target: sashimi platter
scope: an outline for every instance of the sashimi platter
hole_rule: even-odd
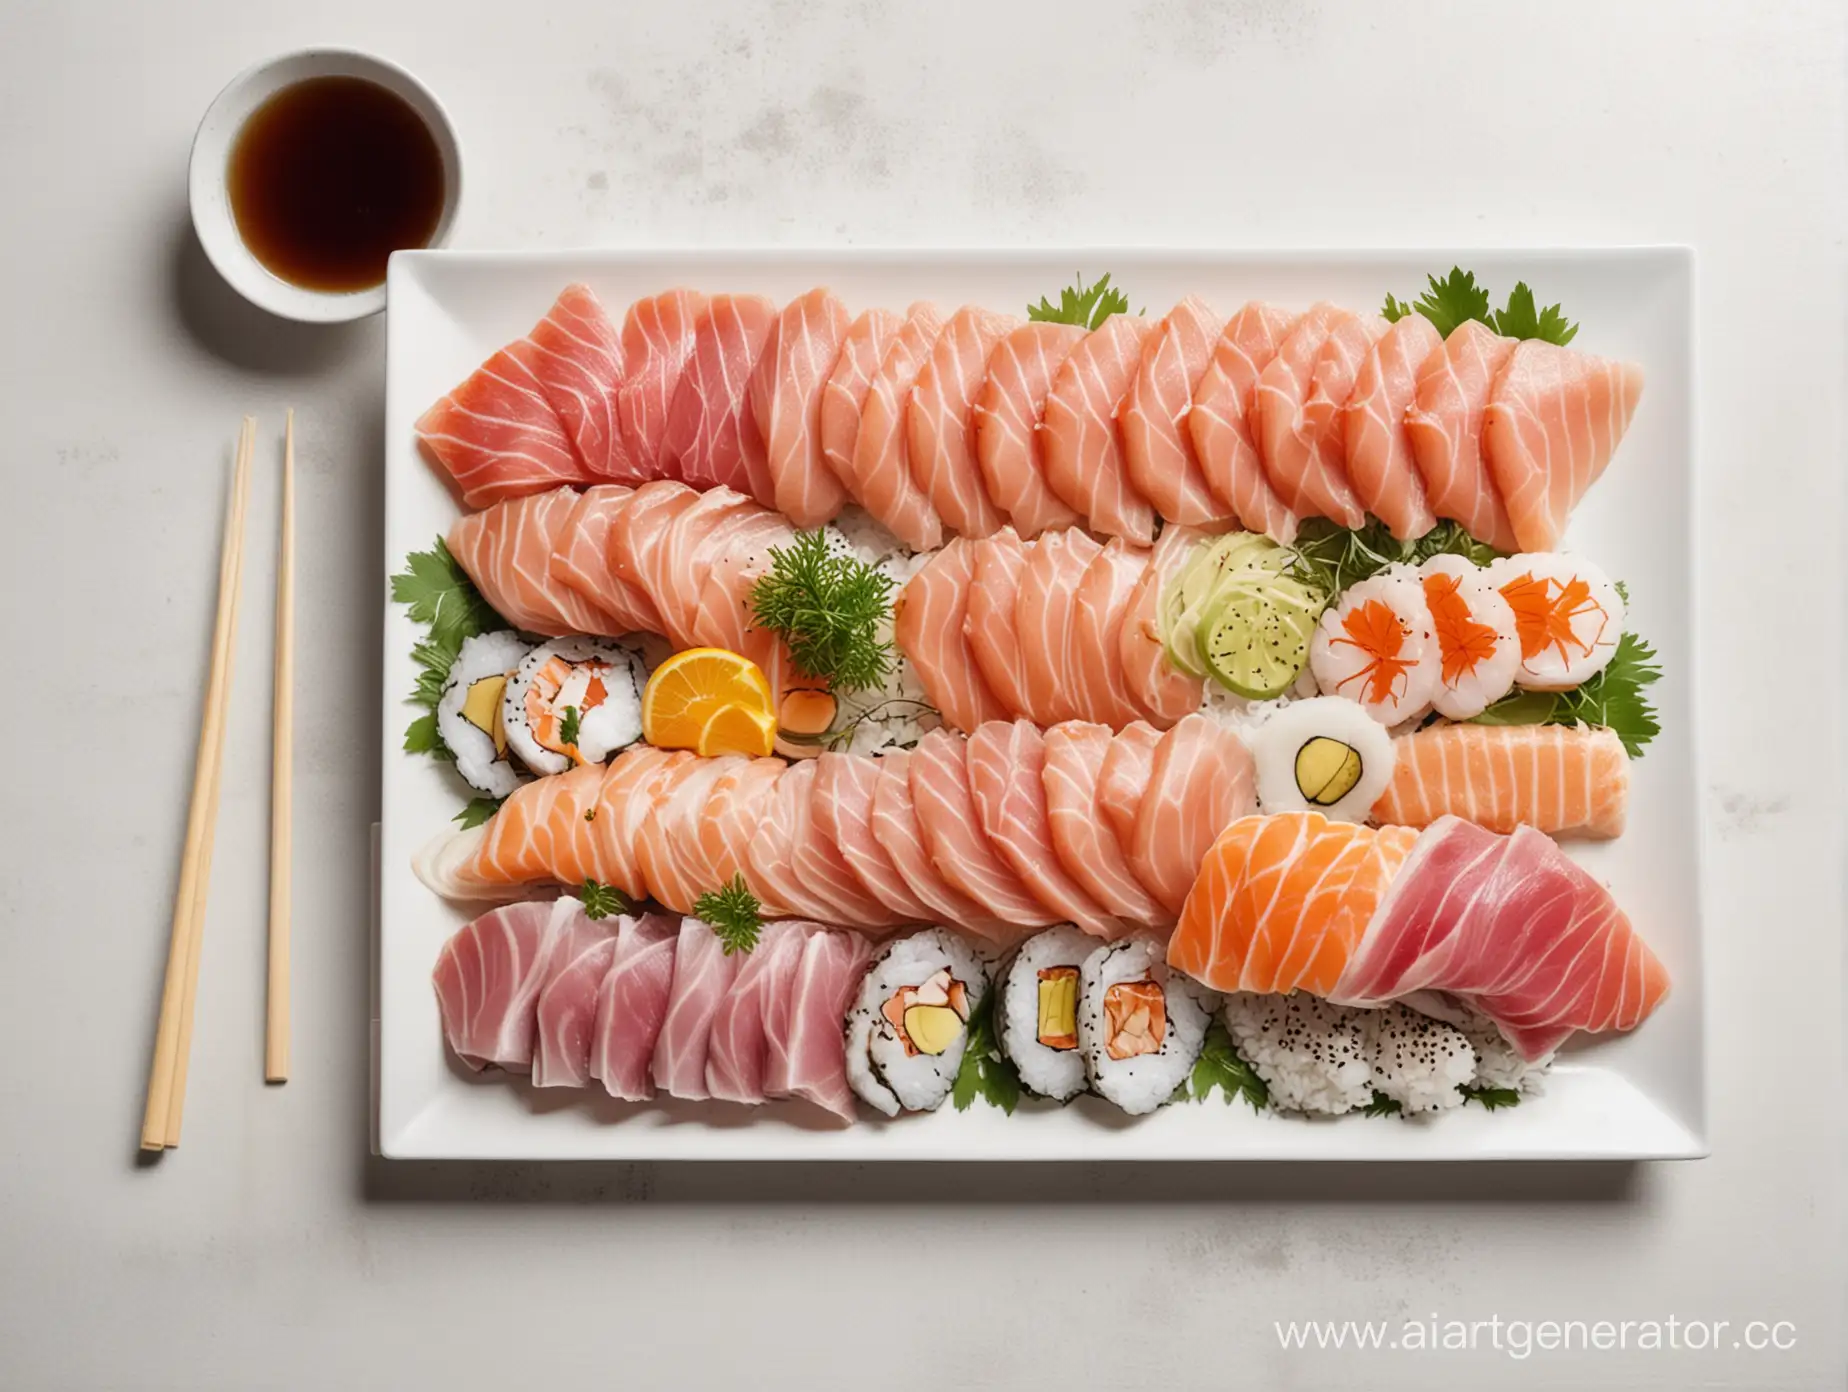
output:
[[[391,265],[378,1079],[381,1149],[405,1156],[835,1159],[1641,1158],[1704,1154],[1704,1056],[1691,670],[1691,258],[1669,249],[1562,253],[766,253],[400,254]]]

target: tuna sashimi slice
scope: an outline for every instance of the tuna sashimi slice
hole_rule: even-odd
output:
[[[1222,531],[1236,521],[1228,501],[1214,494],[1196,454],[1188,421],[1196,391],[1207,371],[1226,322],[1197,297],[1189,296],[1173,308],[1144,346],[1138,367],[1118,414],[1129,479],[1165,520]]]
[[[1522,550],[1497,484],[1482,453],[1481,440],[1485,414],[1495,380],[1515,350],[1515,340],[1501,337],[1480,322],[1471,319],[1454,330],[1439,350],[1433,350],[1419,371],[1414,401],[1405,418],[1405,426],[1431,509],[1437,517],[1456,520],[1476,539],[1504,552]]]
[[[584,1087],[590,1080],[589,1065],[594,1039],[600,987],[614,958],[621,924],[626,920],[614,919],[601,922],[607,935],[586,940],[572,958],[561,965],[538,998],[532,1080],[537,1087]]]
[[[945,325],[935,306],[922,303],[911,306],[904,322],[892,339],[866,391],[849,468],[848,491],[867,511],[914,551],[935,550],[943,544],[943,523],[926,492],[914,480],[909,454],[907,411],[921,371]]]
[[[1025,713],[1043,726],[1081,715],[1075,647],[1077,593],[1091,565],[1103,548],[1085,532],[1074,528],[1050,532],[1033,543],[1021,574],[1015,610],[1015,632],[1023,663]]]
[[[1255,773],[1251,755],[1236,734],[1203,715],[1193,713],[1163,735],[1153,754],[1149,782],[1139,805],[1131,863],[1143,887],[1172,914],[1179,914],[1209,849],[1226,826],[1255,809]]]
[[[1590,356],[1540,340],[1527,340],[1516,346],[1493,385],[1482,428],[1482,450],[1504,502],[1518,551],[1542,552],[1556,549],[1572,509],[1604,470],[1627,429],[1643,390],[1643,372],[1635,365]]]
[[[800,528],[818,527],[836,516],[846,496],[839,478],[823,458],[820,419],[823,395],[851,321],[842,301],[829,290],[818,287],[786,305],[773,323],[750,382],[752,411],[764,444],[772,497],[765,500]]]
[[[1058,921],[995,850],[983,829],[971,789],[963,738],[941,729],[926,734],[911,753],[908,769],[912,800],[925,846],[935,869],[954,887],[983,908],[988,915],[1018,927],[1037,928]]]
[[[646,1101],[655,1095],[650,1065],[669,1004],[680,925],[676,919],[661,914],[623,921],[612,962],[599,987],[589,1070],[591,1077],[600,1080],[609,1096],[629,1101]]]
[[[1079,522],[1077,512],[1062,501],[1047,484],[1041,438],[1047,397],[1057,372],[1089,331],[1078,325],[1035,322],[1016,327],[1002,339],[988,360],[986,375],[971,408],[975,453],[988,496],[1021,537],[1031,538],[1049,529]]]
[[[842,1023],[853,992],[857,989],[871,950],[865,940],[852,934],[816,931],[808,937],[789,993],[786,1034],[772,1021],[766,1031],[769,1046],[764,1089],[772,1097],[791,1096],[814,1103],[849,1124],[856,1118],[853,1095],[847,1083]]]
[[[622,382],[622,351],[619,334],[591,289],[579,283],[567,286],[524,343],[511,350],[524,357],[575,446],[580,459],[592,475],[633,482],[637,475],[620,431],[617,398]]]
[[[983,677],[965,630],[972,595],[977,544],[958,538],[946,545],[904,585],[895,602],[894,642],[910,663],[932,702],[948,725],[971,730],[985,720],[1012,716]]]
[[[1119,654],[1127,692],[1147,719],[1165,729],[1200,707],[1204,693],[1204,680],[1184,673],[1170,662],[1162,635],[1160,604],[1163,586],[1179,571],[1194,547],[1204,539],[1202,532],[1177,525],[1165,528],[1145,570],[1129,599],[1127,612],[1119,634]]]
[[[747,954],[712,1020],[706,1066],[706,1089],[714,1099],[749,1104],[765,1102],[765,1072],[769,1050],[765,1020],[770,1001],[787,999],[791,994],[809,930],[795,921],[766,924],[755,947]]]
[[[696,325],[707,299],[699,292],[681,288],[635,302],[627,312],[620,340],[625,377],[618,394],[619,421],[636,483],[663,477],[662,444],[672,403],[686,364],[693,351]]]
[[[693,349],[675,391],[661,445],[663,467],[698,489],[722,484],[770,506],[775,498],[762,439],[750,401],[750,379],[778,314],[774,303],[761,296],[720,294],[709,299],[697,319]]]
[[[988,494],[975,453],[971,411],[997,345],[1019,322],[975,306],[965,306],[950,317],[921,367],[906,410],[908,458],[911,476],[945,526],[971,538],[992,534],[1004,520]]]
[[[1435,327],[1421,313],[1407,313],[1371,346],[1341,414],[1348,480],[1364,509],[1385,523],[1396,539],[1409,540],[1423,535],[1436,525],[1413,454],[1404,418],[1415,400],[1418,371],[1443,342]]]
[[[490,605],[514,626],[543,635],[587,634],[613,636],[627,630],[620,619],[602,610],[553,574],[552,559],[567,537],[580,497],[572,488],[563,488],[508,500],[456,519],[445,541],[451,553]]]
[[[868,391],[888,347],[905,319],[891,310],[870,309],[853,321],[844,336],[834,366],[821,395],[818,425],[822,458],[851,495],[856,482],[851,463]]]
[[[1044,460],[1048,487],[1095,531],[1147,546],[1155,539],[1155,511],[1149,499],[1137,490],[1129,475],[1118,423],[1118,409],[1128,392],[1155,324],[1144,317],[1113,315],[1075,347],[1055,377],[1044,411]]]
[[[420,416],[414,427],[421,448],[450,477],[467,507],[475,508],[568,484],[598,481],[583,463],[534,373],[520,358],[505,350],[495,354],[468,378]]]
[[[728,955],[719,939],[705,922],[689,917],[681,922],[676,950],[672,990],[650,1064],[654,1086],[676,1098],[702,1101],[709,1096],[705,1077],[712,1022],[742,963],[738,955]]]
[[[1195,391],[1187,425],[1201,469],[1212,492],[1233,510],[1243,527],[1287,544],[1294,539],[1298,519],[1271,487],[1252,433],[1251,403],[1258,378],[1298,322],[1297,315],[1260,302],[1250,302],[1231,318],[1213,350],[1212,358]]]

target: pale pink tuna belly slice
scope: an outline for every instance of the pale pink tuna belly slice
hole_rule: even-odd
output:
[[[1175,574],[1204,535],[1196,530],[1177,525],[1165,528],[1144,573],[1131,596],[1119,637],[1121,665],[1128,695],[1149,721],[1166,728],[1200,707],[1204,693],[1204,682],[1181,671],[1170,663],[1161,631],[1160,604],[1162,588]]]
[[[1043,735],[1030,721],[988,723],[969,737],[966,753],[969,787],[983,833],[992,848],[1054,919],[1070,921],[1087,933],[1110,941],[1123,935],[1133,926],[1111,915],[1068,873],[1055,848],[1049,823],[1044,783],[1045,751]]]
[[[926,734],[911,754],[908,771],[913,805],[930,860],[942,877],[993,917],[1018,927],[1035,928],[1057,921],[1010,867],[998,856],[982,829],[972,796],[963,739],[942,729]]]
[[[826,288],[817,288],[786,305],[773,323],[750,382],[750,399],[757,427],[763,441],[772,496],[768,502],[800,528],[813,528],[833,519],[847,496],[838,477],[823,458],[820,419],[822,398],[849,326],[849,316],[842,301]]]
[[[921,368],[905,414],[911,476],[945,526],[971,538],[993,534],[1004,520],[987,493],[974,449],[971,414],[975,398],[985,377],[989,356],[1019,321],[973,306],[965,306],[950,317]]]
[[[655,1096],[651,1070],[652,1057],[670,999],[680,924],[675,918],[653,914],[622,922],[613,959],[599,987],[589,1070],[591,1077],[601,1081],[608,1095],[622,1100],[645,1101]]]
[[[475,508],[572,483],[594,483],[597,477],[586,468],[529,366],[503,349],[419,417],[414,428],[420,446],[453,483],[467,507]]]
[[[1121,638],[1135,592],[1150,563],[1151,553],[1129,547],[1115,537],[1091,560],[1074,597],[1070,675],[1076,717],[1118,728],[1140,718],[1143,712],[1131,697],[1121,658]]]
[[[589,1065],[593,1045],[600,987],[614,958],[622,919],[607,919],[602,924],[608,935],[580,943],[577,952],[556,972],[539,996],[536,1017],[536,1042],[531,1079],[536,1087],[585,1087],[590,1080]]]
[[[675,392],[661,444],[663,466],[695,488],[724,485],[768,505],[775,499],[763,442],[750,402],[750,379],[778,314],[775,304],[762,296],[720,294],[709,299],[697,319],[693,348]]]
[[[875,835],[873,824],[874,801],[880,776],[880,759],[864,755],[825,752],[816,760],[817,770],[810,796],[810,817],[819,836],[836,847],[861,885],[895,917],[910,922],[931,922],[935,917],[933,907],[914,893]]]
[[[1091,563],[1101,554],[1101,546],[1080,529],[1067,529],[1046,534],[1034,543],[1022,572],[1016,604],[1015,627],[1023,659],[1025,713],[1042,726],[1080,716],[1074,646],[1076,628],[1075,599]]]
[[[774,1022],[765,1030],[770,1044],[765,1077],[766,1095],[795,1097],[814,1103],[850,1125],[856,1118],[854,1100],[846,1078],[842,1025],[849,1000],[858,986],[871,952],[868,943],[855,935],[836,932],[814,932],[808,937],[789,995],[786,1033],[780,1033]]]
[[[1254,765],[1249,751],[1235,734],[1204,715],[1190,715],[1163,736],[1152,757],[1149,781],[1139,806],[1131,863],[1143,887],[1173,915],[1178,916],[1208,851],[1225,827],[1255,809]]]
[[[1002,339],[988,360],[986,376],[971,406],[975,453],[988,496],[1020,536],[1031,538],[1050,528],[1068,526],[1080,521],[1076,512],[1055,495],[1046,481],[1042,436],[1046,400],[1059,369],[1089,331],[1076,325],[1035,322],[1016,327]]]
[[[627,312],[621,336],[625,380],[618,394],[618,417],[636,483],[663,477],[667,466],[662,457],[662,444],[672,403],[687,361],[693,350],[696,323],[706,304],[706,296],[682,287],[634,303]]]
[[[872,814],[873,835],[908,888],[930,911],[925,921],[960,927],[990,940],[1011,939],[1013,930],[944,879],[932,863],[911,796],[909,771],[911,754],[901,749],[880,754]]]
[[[1515,348],[1493,385],[1483,421],[1482,450],[1505,505],[1519,551],[1550,551],[1557,547],[1573,508],[1605,469],[1627,429],[1642,393],[1643,375],[1640,366],[1594,357],[1539,340],[1525,340]]]
[[[894,642],[910,663],[932,702],[948,725],[969,730],[985,720],[1009,715],[978,667],[964,627],[972,594],[975,543],[954,538],[905,584],[895,602]]]
[[[1212,493],[1230,507],[1243,527],[1287,544],[1294,539],[1298,519],[1271,486],[1252,432],[1250,409],[1257,380],[1299,320],[1297,315],[1254,300],[1233,316],[1216,344],[1209,364],[1197,387],[1187,425],[1202,472]]]
[[[597,476],[619,480],[634,480],[635,472],[620,430],[617,399],[623,376],[621,338],[592,290],[580,283],[567,286],[526,340],[524,356],[549,403],[557,413],[587,470]]]
[[[1045,731],[1043,781],[1049,834],[1059,862],[1091,899],[1112,915],[1133,924],[1154,927],[1171,921],[1170,915],[1141,887],[1099,802],[1099,785],[1105,761],[1114,741],[1110,727],[1073,720]]]
[[[709,1097],[705,1075],[713,1020],[742,963],[738,955],[727,955],[711,927],[696,918],[682,919],[676,951],[672,989],[651,1062],[651,1076],[656,1087],[674,1097],[701,1101]]]
[[[1226,323],[1202,301],[1190,295],[1173,308],[1144,346],[1137,370],[1118,415],[1128,476],[1138,492],[1150,500],[1157,514],[1170,521],[1225,531],[1237,521],[1228,503],[1213,493],[1197,457],[1188,424],[1195,393],[1208,368]]]
[[[746,956],[712,1021],[706,1065],[706,1090],[717,1100],[756,1105],[766,1100],[765,1074],[769,1051],[765,1021],[770,1002],[788,999],[792,992],[809,930],[791,921],[765,925],[755,946]]]
[[[600,484],[585,491],[561,534],[554,539],[555,547],[550,563],[550,578],[576,591],[584,600],[630,632],[660,633],[660,616],[645,591],[622,580],[609,558],[609,537],[615,521],[635,494],[625,485]]]
[[[1495,379],[1514,351],[1515,340],[1503,338],[1473,319],[1454,330],[1439,350],[1433,350],[1419,371],[1414,402],[1404,418],[1415,461],[1434,515],[1459,522],[1475,539],[1511,553],[1521,549],[1496,482],[1491,475],[1481,447],[1483,421]]]
[[[914,480],[909,457],[907,410],[920,373],[945,325],[935,306],[922,303],[911,306],[903,324],[893,337],[865,394],[849,468],[848,491],[867,511],[914,551],[935,550],[943,544],[943,523],[929,497]]]
[[[1156,328],[1148,319],[1118,314],[1108,319],[1074,348],[1056,376],[1045,406],[1043,443],[1047,485],[1095,531],[1147,546],[1155,539],[1155,512],[1150,500],[1138,491],[1130,479],[1118,423],[1118,409],[1132,384],[1146,342]]]
[[[905,319],[889,310],[875,308],[865,312],[852,322],[843,338],[835,364],[821,394],[818,424],[822,459],[852,497],[856,480],[852,470],[852,459],[867,394],[885,354]]]
[[[966,544],[974,557],[963,627],[970,656],[995,701],[995,710],[984,719],[1009,718],[1027,713],[1029,704],[1024,653],[1017,625],[1017,603],[1028,558],[1036,543],[1023,544],[1011,527],[1005,527],[990,537]],[[954,727],[967,731],[984,722],[950,721]]]
[[[552,576],[552,561],[576,511],[580,496],[572,489],[563,488],[497,503],[484,511],[462,515],[451,527],[445,544],[490,605],[513,625],[541,635],[590,634],[614,635],[625,630],[618,619],[593,605],[578,591]]]
[[[1404,419],[1415,399],[1418,371],[1443,342],[1434,326],[1421,313],[1404,314],[1371,348],[1341,414],[1348,479],[1363,508],[1386,524],[1396,539],[1409,540],[1423,535],[1436,525],[1413,454]]]

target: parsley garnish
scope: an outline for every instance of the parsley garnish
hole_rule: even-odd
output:
[[[1021,1087],[1017,1069],[999,1050],[992,1014],[995,990],[989,990],[975,1005],[966,1024],[966,1044],[951,1094],[956,1111],[966,1111],[977,1095],[1011,1115],[1019,1101]]]
[[[1410,305],[1387,295],[1381,315],[1394,322],[1415,310],[1429,320],[1445,339],[1464,322],[1473,319],[1490,324],[1490,292],[1476,284],[1473,273],[1454,267],[1441,282],[1436,276],[1427,276],[1429,289]]]
[[[1217,1087],[1228,1101],[1242,1097],[1257,1111],[1262,1111],[1269,1103],[1268,1086],[1242,1057],[1222,1020],[1216,1018],[1209,1023],[1202,1049],[1185,1090],[1196,1100],[1204,1099]]]
[[[1402,1114],[1403,1109],[1402,1104],[1375,1088],[1372,1095],[1372,1099],[1361,1111],[1363,1115],[1371,1117]]]
[[[453,820],[460,824],[463,829],[469,829],[485,823],[498,811],[504,799],[487,796],[478,796],[471,799]]]
[[[825,680],[835,692],[845,694],[881,686],[892,670],[894,656],[891,642],[880,637],[890,617],[893,578],[867,563],[831,548],[823,531],[802,532],[789,547],[770,547],[771,571],[755,584],[750,596],[756,624],[784,635],[797,668],[807,677]]]
[[[463,641],[478,634],[510,627],[480,595],[439,537],[430,551],[408,554],[404,571],[390,578],[392,600],[407,605],[411,620],[427,626],[427,636],[413,646],[411,655],[420,672],[409,700],[431,712],[414,720],[407,730],[403,747],[407,752],[427,754],[453,762],[454,756],[442,739],[433,713]]]
[[[1640,758],[1644,748],[1661,730],[1657,713],[1643,691],[1660,678],[1662,672],[1653,649],[1635,633],[1624,632],[1608,665],[1576,689],[1560,692],[1517,692],[1493,704],[1474,719],[1476,723],[1498,725],[1563,724],[1608,728],[1617,734],[1630,758]]]
[[[741,951],[749,954],[757,945],[762,925],[760,901],[750,891],[741,872],[725,886],[700,896],[693,904],[693,915],[709,925],[721,942],[726,957]]]
[[[1110,287],[1110,275],[1105,273],[1094,285],[1087,287],[1081,275],[1076,277],[1075,284],[1062,290],[1060,302],[1056,307],[1043,296],[1038,304],[1028,306],[1027,315],[1029,321],[1068,324],[1095,330],[1113,314],[1128,313],[1129,301],[1121,291]]]
[[[1475,1102],[1491,1111],[1501,1108],[1519,1105],[1522,1095],[1514,1089],[1495,1087],[1481,1087],[1473,1085],[1459,1085],[1459,1090],[1465,1098],[1466,1102]]]
[[[1472,537],[1457,522],[1443,521],[1426,534],[1407,543],[1395,539],[1384,524],[1372,518],[1360,529],[1346,529],[1326,519],[1313,518],[1304,520],[1286,566],[1287,573],[1334,599],[1348,588],[1396,563],[1416,565],[1438,554],[1459,554],[1477,565],[1486,565],[1501,554]]]
[[[1506,308],[1496,311],[1491,320],[1492,326],[1501,336],[1518,339],[1538,339],[1561,346],[1569,344],[1576,335],[1577,325],[1566,320],[1558,303],[1538,311],[1532,290],[1523,282],[1518,282],[1509,296]]]
[[[586,916],[593,920],[600,920],[610,916],[627,913],[631,907],[625,895],[615,887],[586,878],[578,894],[585,907]]]
[[[565,706],[560,726],[560,737],[565,746],[575,746],[579,738],[581,719],[580,710],[576,705]]]

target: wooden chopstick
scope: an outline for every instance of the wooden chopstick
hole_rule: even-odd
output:
[[[295,443],[292,408],[286,415],[276,602],[273,719],[272,786],[265,1069],[266,1082],[286,1083],[290,1065],[290,954],[292,814],[292,702],[294,627],[294,499]]]
[[[217,607],[206,698],[204,703],[180,878],[170,931],[169,951],[140,1145],[146,1151],[178,1145],[197,981],[199,942],[209,885],[211,850],[214,837],[241,573],[243,529],[256,422],[244,417],[222,541]]]

